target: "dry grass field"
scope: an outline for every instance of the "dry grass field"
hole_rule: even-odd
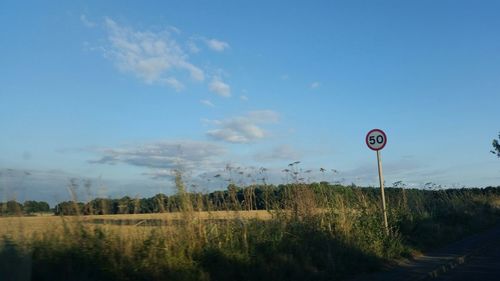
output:
[[[500,215],[498,207],[500,188],[486,192],[479,190],[446,190],[431,191],[394,189],[388,191],[390,235],[386,235],[381,223],[379,200],[376,190],[345,187],[326,187],[315,196],[307,186],[291,187],[281,209],[241,211],[195,211],[189,200],[183,200],[182,212],[147,214],[6,217],[0,217],[0,277],[8,276],[12,280],[265,280],[341,280],[357,273],[377,270],[382,265],[443,244],[499,223]]]
[[[14,217],[0,217],[0,237],[9,237],[16,241],[29,239],[49,234],[58,234],[63,235],[65,229],[73,229],[78,226],[90,229],[100,228],[108,231],[112,231],[123,237],[143,235],[148,234],[154,228],[165,230],[170,229],[177,226],[179,221],[185,220],[186,213],[174,212],[172,213],[142,214],[91,215],[87,216],[57,216],[53,215]],[[195,222],[229,220],[268,220],[273,217],[272,213],[264,210],[255,210],[253,211],[227,211],[195,212],[191,213],[189,219]]]

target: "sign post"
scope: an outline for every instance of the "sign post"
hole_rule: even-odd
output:
[[[378,167],[379,181],[381,193],[381,197],[383,214],[384,224],[386,235],[390,234],[389,233],[389,229],[388,225],[386,203],[385,198],[384,187],[384,183],[381,158],[380,152],[385,146],[387,142],[387,136],[382,130],[378,129],[374,129],[369,131],[367,135],[365,140],[368,147],[376,152],[377,156]]]

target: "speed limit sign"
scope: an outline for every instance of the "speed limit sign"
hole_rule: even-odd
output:
[[[369,148],[376,151],[380,150],[384,148],[387,142],[387,137],[385,133],[382,130],[378,129],[374,129],[370,131],[369,131],[367,135],[366,136],[366,143]]]
[[[387,211],[384,190],[384,182],[382,168],[382,164],[380,152],[385,146],[387,142],[387,136],[382,130],[378,129],[374,129],[369,131],[365,139],[367,146],[372,150],[376,151],[377,157],[378,167],[379,181],[381,193],[381,197],[383,214],[383,221],[386,233],[386,235],[389,235],[389,230],[387,216]]]

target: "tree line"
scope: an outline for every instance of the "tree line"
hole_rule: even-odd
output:
[[[195,193],[181,192],[175,195],[157,194],[148,198],[132,198],[128,196],[113,199],[109,198],[96,198],[86,203],[82,202],[69,201],[59,202],[52,210],[47,202],[39,201],[27,201],[22,204],[15,201],[0,202],[0,215],[31,215],[36,213],[51,212],[56,215],[93,215],[116,214],[151,213],[174,212],[187,210],[204,211],[233,210],[266,210],[286,207],[295,204],[294,201],[301,200],[308,196],[321,197],[326,199],[337,193],[344,193],[356,190],[369,197],[379,197],[377,188],[335,185],[324,182],[320,183],[301,184],[259,185],[249,186],[244,188],[231,184],[224,190],[215,191],[208,193]],[[490,194],[500,195],[500,187],[449,189],[407,189],[397,184],[392,188],[387,188],[387,194],[400,192],[404,189],[411,193],[426,196],[437,196],[444,195],[448,196],[459,193]]]
[[[48,203],[43,201],[26,201],[22,204],[14,200],[11,200],[6,202],[0,202],[0,216],[13,215],[29,215],[37,213],[46,213],[52,211]]]

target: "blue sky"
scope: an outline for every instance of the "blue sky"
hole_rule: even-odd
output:
[[[375,153],[364,144],[365,134],[372,128],[385,129],[389,141],[382,154],[387,183],[402,180],[412,187],[431,182],[448,186],[484,186],[500,184],[500,160],[489,152],[492,140],[499,132],[497,107],[500,102],[500,4],[496,1],[199,1],[84,1],[43,3],[4,0],[0,5],[0,62],[0,152],[0,198],[41,199],[53,202],[68,198],[67,185],[69,178],[92,179],[91,196],[149,196],[158,192],[171,192],[171,170],[181,168],[200,191],[223,187],[224,183],[205,180],[218,173],[237,181],[225,168],[229,165],[254,175],[246,183],[258,178],[258,167],[267,167],[266,176],[270,182],[283,182],[287,179],[281,172],[290,162],[301,161],[300,169],[313,171],[304,175],[305,180],[325,180],[370,185],[377,184]],[[327,168],[328,174],[319,174],[319,168]]]

